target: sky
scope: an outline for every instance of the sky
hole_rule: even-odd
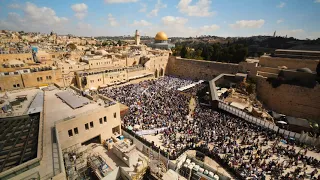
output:
[[[81,36],[105,36],[134,35],[135,30],[138,29],[141,35],[154,36],[158,31],[163,31],[170,37],[185,37],[205,35],[212,35],[226,37],[243,37],[259,35],[273,35],[274,31],[280,36],[284,36],[293,37],[301,39],[315,39],[320,37],[320,0],[31,0],[27,1],[19,0],[0,0],[0,29],[33,32],[49,33],[53,31],[59,34],[71,34]]]

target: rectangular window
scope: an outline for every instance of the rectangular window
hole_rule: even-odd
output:
[[[104,116],[104,122],[107,122],[107,118],[108,117]]]
[[[51,75],[50,77],[49,75],[49,79],[52,79]]]
[[[42,81],[42,77],[40,77],[40,81]]]
[[[90,123],[90,127],[93,128],[94,127],[93,122],[92,120]]]
[[[20,84],[18,84],[15,86],[20,87]]]
[[[73,135],[72,129],[70,130],[68,130],[69,137],[72,137]]]
[[[99,118],[100,125],[101,124],[103,123],[102,118]]]
[[[89,126],[87,122],[85,125],[85,129],[88,130],[89,130]]]
[[[116,118],[116,113],[113,114],[114,118]]]
[[[78,127],[74,128],[74,133],[77,134],[78,134],[78,128],[76,128]]]
[[[15,88],[16,86],[14,83],[13,87]]]
[[[15,75],[19,74],[17,73],[19,72],[14,72]]]

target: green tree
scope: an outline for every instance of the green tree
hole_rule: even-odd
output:
[[[177,56],[180,55],[181,50],[183,46],[179,45],[176,45],[175,48],[172,48],[173,56]]]
[[[188,51],[187,50],[186,46],[183,46],[180,52],[181,59],[182,58],[186,58],[187,56]]]
[[[205,45],[204,45],[201,55],[202,58],[206,60],[213,60],[211,59],[213,51],[213,47],[207,44]]]
[[[106,41],[105,40],[102,44],[102,46],[104,46],[108,45],[108,42]]]
[[[117,43],[120,47],[122,44],[121,39],[120,41],[119,39]]]
[[[195,57],[201,57],[202,51],[201,49],[197,49],[195,52]]]

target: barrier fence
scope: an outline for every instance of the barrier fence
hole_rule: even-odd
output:
[[[167,129],[167,127],[163,127],[165,128],[159,128],[147,130],[143,130],[135,132],[136,134],[141,136],[142,135],[148,135],[158,133],[156,132],[160,133]]]
[[[229,168],[228,161],[227,161],[223,159],[218,155],[213,153],[207,148],[198,147],[198,146],[187,147],[178,152],[177,154],[173,155],[168,155],[167,152],[163,151],[164,150],[159,150],[159,148],[140,136],[136,134],[132,131],[127,129],[124,127],[122,127],[122,133],[124,137],[131,139],[138,149],[142,152],[146,152],[146,150],[148,151],[147,155],[149,156],[156,157],[167,165],[168,169],[176,170],[178,165],[171,161],[169,160],[175,160],[187,150],[195,150],[201,152],[215,161],[223,168],[233,177],[237,177],[237,179],[242,179],[240,173],[236,170],[230,167]],[[221,179],[230,179],[220,173],[218,173],[220,177],[224,177]],[[214,170],[218,172],[220,171],[216,170]]]
[[[316,146],[320,146],[320,137],[316,138],[308,136],[308,134],[306,133],[301,134],[299,133],[293,132],[283,129],[282,129],[275,125],[271,123],[264,120],[262,120],[251,115],[235,107],[233,107],[225,103],[220,101],[218,105],[219,109],[221,109],[230,113],[245,120],[249,122],[257,125],[274,131],[285,136],[286,137],[292,138],[302,143],[303,143]]]

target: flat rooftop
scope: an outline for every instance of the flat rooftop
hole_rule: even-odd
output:
[[[104,101],[100,99],[96,102],[88,99],[84,97],[82,97],[88,100],[89,100],[89,104],[79,107],[75,109],[72,108],[55,94],[68,91],[72,91],[70,90],[72,89],[64,90],[55,89],[51,91],[47,91],[45,95],[45,101],[51,103],[46,103],[45,111],[46,117],[46,121],[56,121],[70,117],[73,117],[99,108],[104,107]]]
[[[125,171],[131,176],[137,174],[137,173],[134,166],[140,161],[138,160],[144,159],[145,161],[143,165],[147,166],[148,157],[146,157],[143,153],[139,151],[135,148],[130,151],[130,161],[133,165],[129,166],[120,159],[117,155],[112,152],[112,150],[107,150],[102,144],[92,143],[91,144],[78,146],[76,147],[72,147],[69,149],[65,149],[64,153],[64,159],[69,166],[67,165],[66,167],[67,171],[65,172],[69,172],[69,175],[74,174],[78,170],[82,171],[81,169],[86,169],[90,167],[87,163],[87,159],[88,157],[97,156],[101,156],[101,160],[108,166],[108,171],[105,175],[104,178],[109,175],[107,174],[120,167]],[[83,158],[83,163],[78,163],[71,162],[68,160],[68,156],[65,155],[71,152],[72,153],[78,154],[82,154],[82,157],[77,159],[77,161],[82,161],[81,158]],[[77,170],[75,170],[72,166],[74,166],[76,163],[77,169]],[[101,177],[101,174],[98,176]],[[96,164],[100,164],[102,163],[98,163]]]
[[[23,115],[23,114],[28,112],[29,108],[29,107],[34,100],[38,92],[42,92],[41,91],[40,89],[25,89],[21,90],[13,91],[1,92],[0,95],[0,119],[1,117],[14,116],[18,116]],[[9,105],[13,108],[11,108],[4,110],[3,106],[7,106],[5,105]]]
[[[106,67],[102,68],[90,69],[78,71],[76,71],[76,74],[81,75],[87,73],[87,74],[91,73],[95,74],[95,73],[97,74],[103,72],[103,71],[106,72],[106,71],[109,72],[115,71],[116,72],[118,70],[124,70],[127,68],[125,67],[120,66],[118,67]]]
[[[130,166],[126,165],[123,161],[112,152],[112,150],[108,151],[106,151],[105,147],[101,146],[98,146],[95,148],[93,150],[94,153],[98,153],[105,159],[107,164],[113,169],[115,169],[118,167],[122,167],[124,171],[128,172],[130,176],[136,174],[134,166]],[[129,154],[130,162],[130,163],[134,164],[134,165],[138,163],[139,159],[143,159],[147,161],[149,160],[147,156],[146,156],[141,152],[135,148],[131,150]]]
[[[17,117],[1,118],[0,121],[0,173],[28,161],[37,157],[38,141],[39,128],[40,118],[40,113],[30,115],[26,115]]]

